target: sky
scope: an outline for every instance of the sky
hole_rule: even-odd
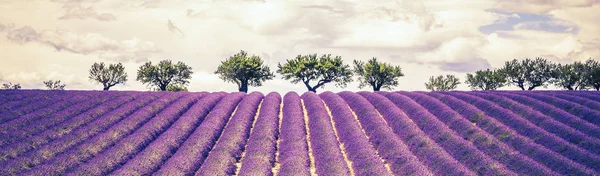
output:
[[[375,57],[379,60],[400,66],[406,76],[399,78],[400,85],[393,90],[425,91],[424,84],[431,75],[454,74],[464,81],[466,73],[489,68],[500,68],[507,60],[542,57],[557,63],[568,63],[600,57],[600,0],[425,0],[421,1],[381,0],[330,0],[308,1],[284,0],[219,0],[8,0],[0,0],[0,83],[20,83],[24,89],[44,89],[44,80],[62,80],[68,90],[101,90],[103,86],[88,80],[90,66],[96,62],[123,63],[129,76],[127,84],[114,86],[111,90],[150,90],[147,86],[135,80],[138,67],[149,60],[155,63],[167,59],[184,62],[193,68],[194,73],[187,88],[191,91],[237,91],[237,85],[222,81],[214,73],[220,62],[242,50],[261,57],[272,70],[277,70],[277,64],[297,56],[315,53],[341,56],[349,66],[353,60],[368,60]],[[281,79],[277,73],[275,78],[264,83],[262,87],[250,87],[249,91],[306,92],[305,86]],[[367,87],[359,90],[356,80],[343,89],[330,84],[317,91],[352,91],[371,90]],[[470,90],[464,82],[457,89]],[[503,89],[515,90],[515,85]]]

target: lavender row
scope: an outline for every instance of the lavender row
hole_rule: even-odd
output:
[[[137,110],[126,118],[113,125],[108,129],[99,134],[94,135],[91,139],[87,139],[82,143],[72,147],[50,159],[43,164],[36,167],[36,171],[38,169],[46,171],[50,171],[51,175],[63,175],[64,173],[95,156],[113,145],[121,139],[139,128],[157,114],[174,102],[178,101],[183,94],[172,94],[160,93],[161,97],[150,104],[142,108]]]
[[[579,96],[566,94],[558,93],[554,93],[550,95],[569,101],[579,104],[583,105],[593,110],[600,111],[600,102],[597,100],[600,100],[600,98],[595,100],[590,99],[581,97]]]
[[[149,175],[160,167],[160,165],[166,161],[172,154],[189,136],[198,125],[203,121],[205,117],[224,95],[221,93],[213,93],[202,98],[199,102],[195,104],[166,131],[153,141],[139,153],[129,160],[121,168],[110,174],[117,175]]]
[[[336,135],[333,128],[330,117],[325,108],[324,104],[317,94],[310,92],[302,94],[302,98],[304,101],[304,105],[308,113],[309,118],[308,123],[310,134],[311,146],[315,160],[316,173],[319,175],[350,175],[350,170],[345,161],[345,159],[339,146]]]
[[[522,95],[518,95],[502,95],[512,99],[501,99],[496,103],[518,114],[524,118],[530,121],[535,125],[543,129],[548,132],[552,133],[576,146],[596,154],[600,154],[600,139],[592,137],[579,131],[579,130],[591,132],[590,131],[599,130],[594,125],[586,122],[581,119],[545,103],[535,101],[535,100]],[[528,107],[518,102],[522,102],[529,105]],[[599,134],[597,133],[592,136],[598,136]],[[539,110],[537,111],[531,108]],[[580,126],[582,125],[588,125],[586,126]]]
[[[277,92],[274,92],[267,94],[263,101],[258,118],[255,123],[247,143],[245,154],[241,161],[242,165],[239,172],[239,175],[272,175],[272,169],[275,163],[276,143],[278,133],[280,108],[281,102],[281,97]]]
[[[43,145],[51,142],[55,139],[68,135],[72,132],[77,130],[86,126],[86,124],[95,119],[97,121],[104,120],[101,115],[112,110],[133,99],[132,97],[119,97],[113,101],[114,103],[103,106],[100,106],[77,116],[72,118],[68,119],[60,124],[52,128],[47,129],[39,133],[38,135],[22,139],[17,143],[13,143],[10,145],[4,146],[0,152],[0,155],[7,159],[11,159],[17,157],[22,154],[32,149],[37,148]],[[51,150],[55,150],[54,146]]]
[[[340,141],[345,148],[349,159],[352,163],[352,167],[355,174],[360,176],[367,175],[377,175],[381,176],[386,175],[392,175],[384,166],[381,158],[371,144],[354,117],[348,106],[342,98],[331,92],[326,92],[319,95],[327,105],[330,108],[333,120],[339,136]]]
[[[23,101],[19,101],[19,103],[23,103],[20,107],[18,108],[13,108],[13,110],[0,113],[0,123],[6,122],[20,117],[37,109],[45,107],[54,103],[54,102],[58,102],[63,101],[68,98],[72,96],[71,94],[66,94],[66,93],[61,95],[51,94],[45,95],[44,98],[40,99],[35,99],[28,104]],[[2,107],[11,106],[9,105],[3,105]]]
[[[238,107],[235,113],[231,119],[226,125],[222,135],[220,136],[213,149],[209,152],[208,156],[196,173],[196,175],[233,175],[236,171],[236,162],[240,159],[250,132],[254,118],[255,118],[259,105],[264,97],[262,93],[254,92],[244,98]]]
[[[29,105],[29,104],[50,99],[54,97],[54,94],[38,94],[36,95],[32,95],[27,97],[23,99],[11,101],[5,103],[0,106],[0,113],[3,114],[10,111],[17,109],[21,107]],[[0,116],[0,118],[4,121],[5,116]]]
[[[278,160],[280,167],[278,171],[278,175],[310,175],[310,163],[307,140],[307,135],[304,118],[303,109],[299,95],[295,92],[289,92],[284,96],[282,114],[283,112],[280,129],[280,139]]]
[[[521,123],[513,125],[510,127],[515,128],[527,129],[527,133],[531,135],[533,140],[539,143],[538,141],[546,141],[550,143],[542,143],[545,147],[557,152],[574,161],[591,167],[600,172],[600,156],[590,151],[599,150],[589,146],[595,146],[594,138],[587,137],[580,141],[576,140],[578,136],[572,135],[578,132],[574,129],[564,128],[560,129],[556,125],[549,127],[548,122],[536,124],[534,124],[522,118],[532,116],[524,116],[522,117],[514,117],[519,119]],[[494,94],[491,95],[474,93],[489,100],[491,98],[495,99],[494,103],[500,106],[504,106],[517,107],[518,103],[506,97],[499,96]],[[525,114],[528,112],[523,110],[516,113]],[[555,134],[561,134],[564,138],[564,139],[557,135]],[[567,139],[573,141],[571,144]],[[546,129],[554,133],[543,130]],[[569,136],[562,134],[570,134]],[[546,109],[548,112],[550,109]]]
[[[507,131],[504,126],[499,124],[486,124],[484,128],[501,130],[500,140],[540,163],[545,165],[554,171],[562,174],[591,175],[594,171],[583,165],[573,161],[567,157],[560,154],[565,151],[566,141],[561,141],[561,139],[551,134],[545,133],[540,129],[524,119],[521,118],[512,112],[503,108],[492,102],[472,95],[453,92],[448,94],[465,101],[473,105],[498,121],[514,130],[514,131]],[[503,97],[496,96],[496,100]]]
[[[51,105],[43,108],[37,109],[34,111],[24,115],[18,118],[10,120],[0,124],[0,135],[8,133],[8,131],[19,129],[23,126],[33,122],[42,118],[46,118],[53,113],[60,111],[74,104],[89,100],[90,97],[82,95],[77,95],[73,94],[63,101],[59,102],[55,102]]]
[[[9,140],[2,140],[1,144],[6,144],[22,139],[34,136],[34,135],[38,134],[44,130],[51,128],[74,117],[85,117],[85,113],[88,112],[94,115],[95,118],[102,114],[95,114],[94,110],[100,107],[105,106],[109,106],[115,102],[106,100],[116,100],[119,96],[115,94],[111,96],[103,96],[90,101],[89,100],[84,103],[79,103],[71,106],[61,111],[54,113],[49,117],[43,118],[21,127],[17,130],[10,131],[6,134],[0,135],[2,137]],[[131,97],[125,96],[118,101],[128,100],[127,101],[131,100]]]
[[[452,156],[479,175],[517,175],[505,167],[505,166],[479,150],[476,146],[468,140],[468,136],[461,135],[467,132],[460,128],[465,123],[460,123],[461,117],[449,108],[431,97],[421,95],[414,93],[403,92],[401,93],[390,93],[385,96],[391,100],[401,109],[432,139],[446,149]],[[466,125],[472,125],[469,121]],[[445,123],[453,125],[448,126]],[[476,131],[470,131],[474,133]]]
[[[514,131],[487,115],[482,111],[478,109],[474,106],[456,98],[438,93],[430,93],[429,95],[434,97],[460,114],[453,113],[448,115],[461,116],[463,118],[452,124],[455,128],[459,128],[462,136],[466,138],[481,150],[495,159],[501,162],[507,167],[521,175],[556,175],[558,174],[543,165],[520,153],[510,146],[499,141],[506,138],[505,134],[517,134]]]
[[[236,107],[245,95],[244,93],[232,93],[223,98],[211,111],[201,124],[194,131],[194,132],[168,160],[161,166],[159,170],[154,173],[154,175],[193,175],[196,170],[200,167],[208,155],[209,152],[212,148],[221,134],[224,127],[229,120]]]
[[[383,118],[378,113],[374,106],[363,97],[357,94],[349,92],[342,92],[338,94],[347,102],[349,107],[355,112],[359,122],[369,139],[371,144],[376,149],[378,153],[390,166],[390,168],[395,175],[434,175],[410,150],[407,145],[402,142],[394,133]]]
[[[93,136],[103,131],[132,114],[138,109],[148,104],[157,98],[156,96],[152,95],[142,96],[140,98],[120,106],[120,107],[106,114],[87,125],[77,129],[73,130],[73,132],[38,148],[38,147],[33,151],[27,153],[23,158],[29,158],[32,163],[40,163],[45,160],[53,157],[89,139]],[[57,174],[55,169],[59,169],[61,167],[39,167],[39,166],[32,169],[29,174],[24,175],[30,175],[36,173],[42,173],[54,175]],[[29,145],[19,145],[20,149],[29,148]]]
[[[106,175],[119,167],[141,150],[143,149],[158,136],[166,130],[176,121],[180,118],[183,113],[187,111],[190,107],[200,99],[204,94],[194,94],[185,96],[180,100],[167,107],[148,122],[141,127],[132,134],[120,140],[113,146],[81,165],[70,174],[79,175]]]
[[[379,94],[367,92],[359,92],[359,94],[368,100],[384,118],[393,131],[410,149],[412,153],[416,156],[436,175],[476,175],[464,166],[431,139],[409,118],[390,100]]]
[[[549,97],[551,96],[532,94],[533,93],[524,94],[524,95],[545,102],[554,106],[563,111],[565,111],[571,114],[579,117],[597,126],[600,126],[600,111],[593,110],[588,108],[584,106],[581,106],[578,104],[557,98]]]

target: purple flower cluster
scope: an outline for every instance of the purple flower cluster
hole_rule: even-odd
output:
[[[127,103],[95,120],[87,125],[77,129],[74,129],[73,132],[67,134],[53,141],[45,141],[44,145],[36,148],[32,151],[27,152],[23,157],[28,158],[33,158],[39,160],[31,163],[37,163],[43,160],[52,159],[57,155],[89,139],[93,136],[103,131],[132,114],[138,109],[156,99],[157,97],[153,95],[148,95],[146,96],[141,96],[133,101]],[[37,175],[43,175],[47,174],[54,175],[58,174],[58,169],[63,167],[53,167],[55,166],[41,164],[24,173],[26,175],[34,175],[40,173]],[[31,148],[33,146],[25,145],[17,145],[17,149],[22,150]],[[45,138],[40,138],[35,142],[38,143]],[[39,137],[37,135],[34,139]]]
[[[133,133],[122,139],[113,146],[81,165],[70,173],[76,175],[105,175],[116,169],[133,156],[144,148],[158,136],[171,126],[174,122],[180,118],[182,114],[186,111],[205,94],[194,94],[185,96],[180,100],[169,106]]]
[[[367,99],[377,110],[383,117],[394,132],[410,149],[412,153],[416,156],[436,175],[476,175],[460,163],[441,147],[431,139],[401,110],[390,100],[379,94],[367,92],[359,92],[359,94]]]
[[[89,122],[95,119],[95,122],[102,121],[106,121],[106,115],[99,116],[114,109],[126,102],[135,103],[131,101],[134,97],[123,96],[112,101],[115,103],[105,106],[100,106],[74,117],[68,119],[56,126],[52,128],[44,130],[37,135],[20,140],[18,143],[12,143],[11,145],[3,146],[0,155],[7,159],[11,159],[20,155],[34,148],[39,151],[49,152],[46,150],[58,150],[61,143],[53,140],[66,136],[68,136],[73,132],[80,132],[85,134],[89,133],[90,128],[83,131],[79,130],[94,124],[94,123],[88,125]],[[66,137],[68,143],[76,143],[75,138],[71,138]],[[41,146],[50,143],[49,149],[45,149]],[[49,158],[50,154],[44,154]],[[36,153],[35,151],[30,153]],[[81,133],[78,137],[82,135]]]
[[[67,150],[54,157],[36,168],[41,168],[46,171],[51,171],[52,175],[62,175],[66,172],[71,170],[80,164],[90,159],[99,154],[116,143],[121,139],[138,129],[174,102],[178,101],[185,94],[176,94],[156,93],[161,97],[154,101],[150,104],[138,109],[132,114],[111,126],[99,134],[95,134],[90,138],[81,143],[76,146],[71,147]],[[108,126],[108,123],[102,126]],[[30,164],[26,162],[20,162],[24,163]]]
[[[267,95],[262,102],[259,115],[252,130],[252,132],[248,140],[247,145],[243,159],[241,161],[242,165],[239,172],[239,175],[272,175],[272,169],[275,163],[276,145],[279,128],[279,117],[281,101],[281,97],[277,92],[272,92]]]
[[[585,106],[565,100],[545,95],[540,95],[530,92],[526,93],[520,93],[526,96],[552,105],[561,110],[570,113],[598,126],[600,126],[600,111],[597,111],[598,107],[594,108],[597,110],[590,109]]]
[[[0,145],[5,145],[29,137],[33,136],[44,130],[52,127],[64,121],[84,113],[90,109],[100,106],[105,101],[108,99],[114,99],[120,96],[117,94],[111,94],[107,96],[97,97],[77,97],[75,100],[76,104],[69,104],[72,105],[60,111],[49,114],[47,111],[37,112],[36,113],[26,117],[22,117],[4,124],[0,128],[2,134],[0,134]],[[110,104],[109,102],[105,102],[105,104]],[[92,98],[92,100],[88,99]]]
[[[159,136],[140,152],[131,159],[124,165],[112,174],[117,175],[149,175],[160,167],[160,165],[166,161],[172,154],[189,136],[198,125],[203,121],[205,117],[224,95],[221,92],[207,95],[201,99],[195,104],[184,114],[166,131]]]
[[[361,128],[348,106],[342,98],[331,92],[326,92],[319,95],[327,105],[330,108],[333,120],[339,136],[340,141],[344,146],[349,159],[352,163],[352,167],[355,174],[360,176],[365,175],[392,175],[385,167],[381,157],[377,155],[375,150],[369,141],[365,133],[363,133]]]
[[[231,93],[222,99],[211,111],[201,124],[195,129],[193,133],[164,164],[160,166],[159,170],[154,173],[154,175],[193,175],[196,170],[200,167],[208,155],[209,151],[212,149],[222,132],[224,127],[229,120],[232,113],[240,101],[245,97],[245,93]]]
[[[236,110],[235,113],[225,127],[223,133],[216,143],[213,149],[209,153],[205,161],[200,168],[195,174],[198,175],[233,175],[236,171],[236,162],[238,162],[241,157],[252,127],[252,124],[257,112],[259,105],[264,97],[262,93],[254,92],[244,98]]]
[[[289,92],[284,96],[282,113],[282,118],[280,128],[280,134],[279,138],[280,142],[278,150],[279,154],[277,161],[281,164],[277,175],[310,175],[310,163],[307,140],[307,132],[306,132],[303,109],[299,95],[295,92]]]
[[[459,121],[452,124],[450,126],[474,144],[479,149],[500,162],[510,169],[521,175],[533,174],[534,175],[558,175],[555,172],[520,153],[506,144],[501,142],[499,138],[506,138],[505,134],[517,134],[515,132],[500,123],[472,105],[453,97],[434,92],[428,94],[438,99],[461,115],[462,117]]]
[[[588,132],[600,131],[599,128],[579,118],[554,107],[546,103],[538,102],[531,98],[521,95],[511,95],[505,94],[504,96],[514,100],[501,101],[497,103],[500,105],[505,105],[506,108],[518,114],[532,123],[548,132],[552,133],[561,138],[583,149],[587,150],[596,154],[600,154],[600,140],[583,133],[580,131],[589,131]],[[530,105],[529,107],[522,105],[522,103]],[[535,108],[541,111],[534,111],[532,108]],[[505,104],[510,104],[509,108]],[[593,135],[600,135],[597,133]]]
[[[463,136],[463,134],[468,133],[472,135],[478,132],[471,129],[471,131],[464,130],[468,128],[461,129],[461,126],[473,125],[467,121],[458,114],[447,106],[431,97],[422,95],[417,93],[402,92],[400,93],[390,93],[386,95],[391,101],[396,102],[398,107],[404,111],[429,137],[446,149],[452,156],[479,175],[517,175],[509,170],[503,165],[477,149],[469,140],[471,136]],[[445,124],[452,124],[450,127]]]
[[[512,112],[501,107],[494,103],[472,95],[456,92],[446,93],[472,104],[489,116],[494,118],[505,125],[494,124],[484,125],[490,129],[499,130],[501,141],[517,150],[521,153],[546,166],[556,172],[568,175],[592,175],[593,171],[584,165],[577,163],[562,155],[568,148],[568,143],[554,135],[546,133],[538,127],[523,119]],[[495,96],[493,101],[498,101],[506,97]],[[512,133],[507,129],[509,127],[519,134]],[[489,96],[494,96],[490,94]]]
[[[12,109],[14,110],[8,110],[0,111],[0,123],[12,120],[43,107],[45,107],[54,103],[64,101],[72,96],[72,93],[64,93],[59,95],[55,94],[58,92],[54,92],[48,94],[42,98],[36,99],[27,99],[33,101],[17,101],[13,102],[13,104],[9,103],[5,105],[0,106],[0,107],[5,108]],[[14,104],[19,104],[14,107]]]
[[[354,111],[363,129],[371,142],[371,145],[377,150],[379,155],[389,164],[390,168],[395,175],[434,175],[410,150],[407,145],[402,142],[394,133],[385,120],[379,114],[373,105],[365,98],[355,93],[347,92],[342,92],[338,94],[347,102],[349,107]]]
[[[308,113],[308,124],[310,132],[310,136],[311,146],[315,160],[316,173],[319,175],[349,175],[350,172],[338,143],[337,138],[332,125],[330,117],[326,110],[323,102],[319,96],[312,92],[307,92],[302,95],[302,99],[304,100],[304,105]]]

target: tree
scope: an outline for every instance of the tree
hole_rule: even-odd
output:
[[[61,83],[61,81],[59,80],[56,81],[50,80],[46,81],[43,81],[43,82],[48,90],[64,90],[64,89],[66,85]]]
[[[600,91],[600,64],[597,60],[588,59],[585,64],[587,69],[585,78],[586,84],[594,88],[595,90]]]
[[[445,75],[445,77],[441,75],[437,77],[432,76],[429,78],[429,82],[425,83],[425,85],[428,90],[435,91],[447,91],[451,90],[456,89],[458,84],[460,84],[459,80],[456,76],[452,75]]]
[[[404,76],[399,66],[392,66],[387,63],[378,62],[376,58],[374,58],[365,63],[361,61],[354,60],[354,74],[358,75],[360,84],[358,88],[362,88],[369,85],[373,88],[373,91],[378,91],[383,88],[390,90],[394,87],[398,85],[398,78]]]
[[[333,59],[330,54],[323,55],[319,58],[317,58],[317,54],[299,55],[293,60],[286,60],[286,63],[282,65],[279,62],[277,72],[283,75],[283,79],[288,80],[295,84],[299,82],[303,83],[309,91],[316,92],[317,89],[328,83],[336,83],[336,86],[341,87],[346,87],[348,82],[352,82],[352,71],[348,65],[344,65],[341,56],[337,56]],[[311,86],[311,81],[317,82]]]
[[[101,63],[94,63],[89,71],[89,78],[91,81],[95,81],[102,84],[103,86],[103,90],[108,90],[112,87],[118,84],[122,84],[126,82],[127,80],[127,74],[124,70],[124,66],[120,63],[116,64],[110,64],[107,68],[103,62],[99,62]]]
[[[168,86],[167,87],[166,91],[179,92],[188,92],[188,91],[187,87],[181,85],[175,84],[171,84]]]
[[[137,76],[137,80],[150,87],[155,86],[162,91],[166,91],[168,86],[171,84],[177,84],[183,86],[187,85],[190,82],[187,80],[191,79],[192,72],[192,68],[188,66],[184,63],[179,61],[177,64],[173,64],[171,60],[162,60],[156,65],[152,65],[151,61],[147,62],[138,69]]]
[[[486,70],[482,70],[476,71],[474,75],[470,73],[467,73],[467,79],[464,84],[469,84],[469,87],[474,90],[476,89],[487,90],[495,90],[505,85],[506,84],[506,80],[503,74],[502,75],[499,71],[487,69]]]
[[[589,69],[588,70],[587,65],[580,62],[575,62],[572,64],[566,64],[564,65],[558,64],[555,70],[553,70],[553,78],[555,78],[550,81],[557,86],[564,88],[568,90],[583,90],[587,89],[588,85],[586,79]]]
[[[541,58],[531,59],[527,58],[520,62],[515,59],[511,61],[507,61],[501,71],[506,78],[509,83],[517,86],[523,90],[527,87],[527,90],[532,90],[539,86],[546,87],[548,82],[552,79],[553,75],[552,71],[555,67],[555,65],[545,59]]]
[[[273,72],[270,71],[269,67],[263,64],[263,60],[258,56],[254,55],[250,56],[246,52],[242,50],[241,52],[236,54],[221,62],[221,64],[214,73],[219,75],[219,79],[220,78],[225,81],[237,84],[240,92],[248,92],[248,85],[257,87],[261,86],[264,81],[273,79],[275,77]]]
[[[14,84],[11,82],[7,83],[5,83],[2,85],[3,89],[12,89],[17,90],[22,88],[21,85],[16,83]]]

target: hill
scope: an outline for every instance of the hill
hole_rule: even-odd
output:
[[[598,175],[600,171],[600,93],[588,91],[533,91],[425,92],[328,92],[317,94],[311,92],[300,95],[294,92],[283,95],[276,93],[223,93],[88,91],[66,91],[2,90],[0,96],[0,175],[7,175],[279,175],[545,175]]]

